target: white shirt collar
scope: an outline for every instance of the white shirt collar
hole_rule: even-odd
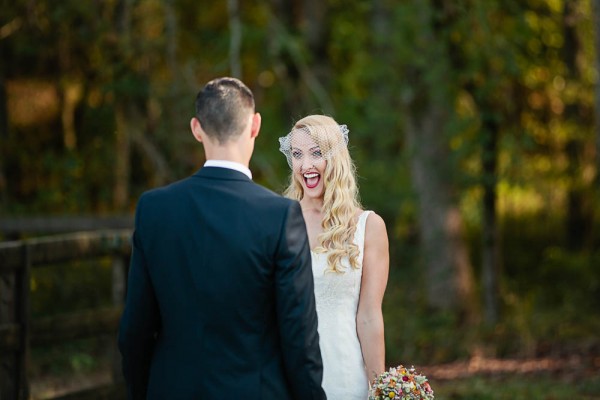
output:
[[[252,179],[252,174],[249,168],[246,167],[246,166],[236,162],[225,160],[206,160],[204,166],[209,167],[217,167],[231,169],[236,170],[245,174],[250,179]]]

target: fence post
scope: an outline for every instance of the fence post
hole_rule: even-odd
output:
[[[118,253],[112,257],[112,302],[114,306],[122,306],[124,302],[126,289],[126,273],[129,260],[128,256]],[[121,366],[121,356],[116,345],[117,332],[115,334],[113,343],[116,343],[113,347],[112,366],[112,372],[113,382],[121,382],[123,378]]]
[[[29,384],[28,373],[30,345],[30,334],[31,330],[30,317],[30,284],[31,262],[31,248],[28,243],[24,243],[23,248],[23,255],[24,264],[22,269],[17,274],[18,278],[16,284],[18,291],[18,299],[17,308],[18,322],[20,325],[20,347],[18,353],[18,360],[17,385],[19,394],[17,398],[20,400],[29,400]]]
[[[2,349],[0,359],[0,399],[5,400],[18,400],[17,374],[18,368],[18,357],[17,352],[9,349]],[[16,288],[17,272],[0,276],[0,325],[9,326],[17,323],[16,312],[16,298],[17,292]]]
[[[30,275],[31,259],[30,248],[26,243],[19,246],[22,256],[22,263],[16,271],[0,276],[0,325],[15,333],[14,348],[3,348],[0,369],[0,400],[27,400],[29,396],[29,384],[27,374],[27,369],[29,357],[29,338],[30,332],[29,315]]]

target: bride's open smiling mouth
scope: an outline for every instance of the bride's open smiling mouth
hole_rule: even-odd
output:
[[[309,172],[311,173],[307,173],[303,174],[304,180],[307,187],[311,189],[316,187],[318,184],[320,180],[320,174],[319,174],[315,172]]]

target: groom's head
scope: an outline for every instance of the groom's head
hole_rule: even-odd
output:
[[[244,83],[235,78],[224,77],[215,79],[207,83],[197,95],[195,105],[196,112],[195,116],[205,134],[213,141],[222,146],[231,140],[235,140],[243,133],[248,130],[250,124],[254,125],[255,106],[253,93]]]

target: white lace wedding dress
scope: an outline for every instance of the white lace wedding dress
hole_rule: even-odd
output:
[[[353,243],[358,245],[360,252],[359,259],[361,268],[355,269],[351,267],[347,258],[343,260],[342,267],[345,273],[327,272],[327,253],[318,253],[312,252],[312,262],[315,290],[316,306],[318,317],[318,330],[320,338],[320,346],[323,363],[323,381],[322,385],[327,395],[328,400],[366,400],[368,396],[368,379],[356,328],[356,315],[361,285],[365,227],[369,211],[364,211],[359,217]]]

